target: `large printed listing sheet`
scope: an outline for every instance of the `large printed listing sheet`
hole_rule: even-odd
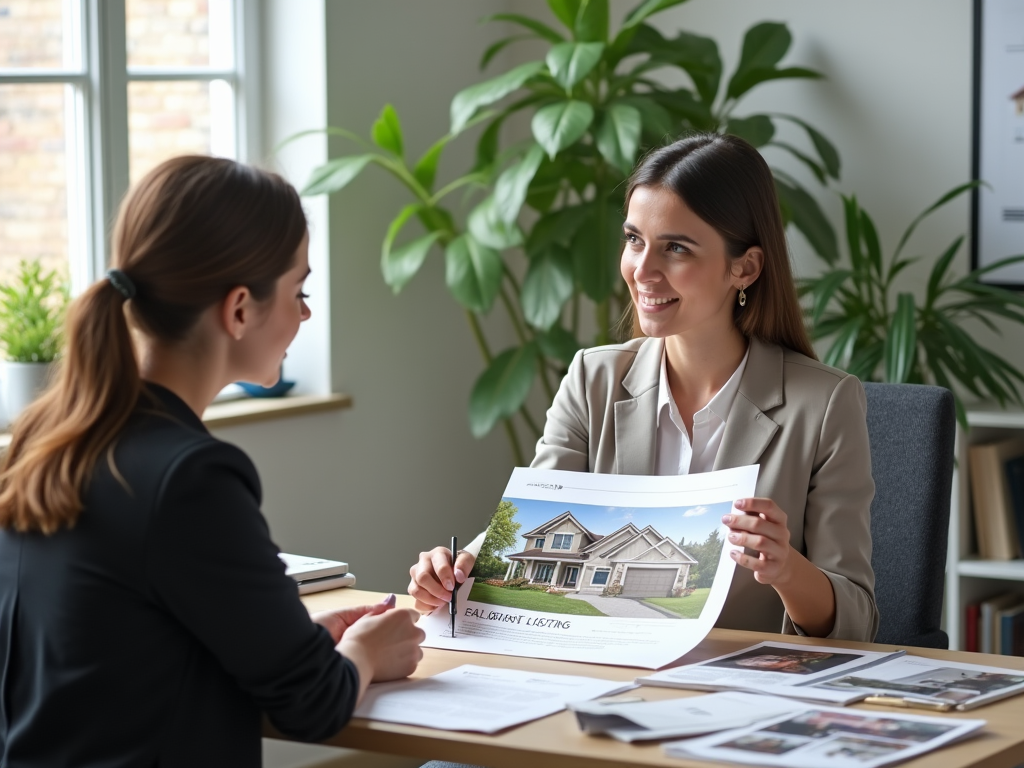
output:
[[[734,511],[734,500],[754,496],[758,467],[752,466],[691,475],[667,477],[611,475],[515,468],[491,523],[477,566],[476,578],[458,590],[455,638],[451,636],[448,605],[420,620],[427,637],[423,646],[476,652],[658,669],[692,650],[714,626],[728,593],[735,567],[722,516]]]

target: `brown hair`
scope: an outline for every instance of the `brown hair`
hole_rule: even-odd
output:
[[[204,311],[223,299],[234,287],[247,286],[257,302],[271,298],[277,280],[294,265],[294,256],[306,232],[306,221],[297,191],[281,177],[230,160],[199,156],[186,156],[169,159],[145,176],[129,193],[121,207],[113,238],[112,266],[125,274],[135,291],[128,301],[109,279],[98,280],[71,304],[66,321],[65,347],[51,386],[14,424],[11,444],[0,466],[0,528],[51,533],[74,523],[83,507],[82,499],[100,455],[106,450],[112,471],[119,476],[112,462],[112,446],[144,394],[129,330],[129,321],[146,336],[169,344],[184,340]]]
[[[734,321],[743,336],[786,347],[817,360],[805,328],[790,264],[784,228],[773,178],[769,167],[754,147],[739,137],[709,133],[692,135],[649,153],[634,170],[627,183],[626,207],[636,187],[660,186],[674,191],[698,217],[712,226],[724,238],[728,255],[736,259],[753,246],[760,247],[765,256],[761,274],[753,284],[745,288],[747,299],[745,307],[735,306]]]

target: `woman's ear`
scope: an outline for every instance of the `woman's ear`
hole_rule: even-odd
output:
[[[733,260],[731,268],[732,276],[738,287],[749,287],[757,280],[761,273],[764,261],[764,255],[761,248],[755,246],[750,248],[741,256]]]
[[[225,330],[230,337],[237,341],[241,341],[252,322],[254,315],[254,309],[252,295],[247,287],[241,286],[231,290],[222,302],[221,311],[221,321]]]

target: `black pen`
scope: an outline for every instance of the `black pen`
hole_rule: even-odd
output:
[[[454,571],[457,553],[457,537],[453,536],[451,539],[451,563],[453,571],[452,581],[454,586],[452,590],[452,594],[449,606],[451,629],[451,637],[455,638],[455,621],[457,608],[456,605],[456,598],[458,587],[458,583],[455,577]]]

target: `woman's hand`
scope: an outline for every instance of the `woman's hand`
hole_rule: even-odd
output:
[[[766,498],[746,498],[737,500],[734,504],[735,509],[748,514],[726,514],[721,521],[730,528],[728,539],[731,543],[758,551],[759,556],[755,557],[738,550],[732,550],[731,555],[738,565],[753,570],[755,579],[760,583],[777,586],[789,577],[790,554],[793,550],[790,544],[790,534],[787,523],[787,515],[773,500]]]
[[[370,682],[379,682],[403,678],[414,672],[423,655],[420,645],[426,634],[416,625],[419,615],[411,609],[390,609],[384,608],[383,612],[365,614],[346,629],[338,646],[338,650],[355,664],[359,672],[360,686],[360,698]]]
[[[394,607],[394,596],[390,595],[383,601],[374,605],[351,607],[330,611],[319,612],[311,615],[311,619],[327,629],[330,634],[335,645],[340,642],[345,632],[358,620],[364,616],[380,614],[389,609]]]
[[[415,608],[422,613],[432,612],[435,608],[450,602],[455,584],[461,584],[465,582],[475,563],[475,556],[465,551],[460,552],[452,569],[450,549],[439,546],[427,552],[421,552],[417,563],[410,568],[411,580],[407,591],[416,601]]]

